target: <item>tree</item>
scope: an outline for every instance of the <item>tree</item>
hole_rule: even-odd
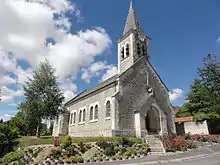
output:
[[[199,78],[195,79],[193,84],[191,86],[191,90],[187,96],[187,98],[189,101],[185,106],[187,107],[188,113],[192,114],[196,120],[213,119],[220,119],[220,62],[218,62],[218,59],[216,55],[213,55],[209,54],[208,56],[204,58],[203,63],[204,61],[204,67],[202,68],[198,68],[198,70]]]
[[[39,67],[34,70],[31,79],[30,76],[27,82],[25,82],[24,89],[24,94],[26,98],[26,99],[23,103],[19,105],[19,109],[20,109],[26,114],[27,118],[36,120],[37,123],[36,134],[38,137],[40,132],[39,130],[42,119],[53,119],[61,113],[63,113],[63,111],[61,107],[64,100],[64,98],[63,94],[58,87],[58,85],[56,81],[57,77],[54,75],[55,71],[52,67],[47,60],[45,61],[40,63]]]
[[[2,118],[1,117],[0,123],[3,123],[4,122]]]
[[[12,127],[17,129],[19,133],[19,135],[25,136],[30,135],[34,135],[34,133],[36,134],[37,121],[36,120],[32,118],[27,118],[30,116],[27,116],[24,112],[20,110],[14,117],[13,116],[9,122],[9,125]]]

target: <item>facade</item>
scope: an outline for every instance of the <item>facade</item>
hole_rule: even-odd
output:
[[[53,136],[64,135],[68,134],[73,137],[94,136],[128,136],[143,137],[149,134],[158,134],[162,135],[167,134],[176,134],[175,129],[173,109],[170,102],[168,94],[168,90],[151,64],[148,49],[148,43],[150,39],[147,35],[145,35],[138,22],[131,2],[123,34],[118,42],[118,74],[90,89],[84,91],[66,103],[65,106],[67,113],[60,115],[58,119],[54,122]]]
[[[207,122],[206,120],[199,122],[197,122],[193,121],[193,117],[179,117],[181,118],[176,118],[175,121],[177,135],[182,135],[190,133],[193,134],[209,134],[209,132]]]

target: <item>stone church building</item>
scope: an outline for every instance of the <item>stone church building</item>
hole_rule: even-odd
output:
[[[148,43],[150,39],[147,35],[145,35],[136,17],[136,15],[131,2],[123,33],[118,42],[118,74],[112,77],[92,88],[86,90],[65,103],[64,107],[67,112],[59,116],[54,123],[53,136],[65,135],[67,134],[73,137],[94,136],[126,136],[145,137],[146,135],[153,134],[162,135],[167,134],[176,133],[174,121],[173,108],[170,102],[167,88],[153,67],[150,61],[150,57],[148,49]]]

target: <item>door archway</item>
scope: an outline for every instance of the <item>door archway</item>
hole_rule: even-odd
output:
[[[160,127],[160,117],[159,113],[157,109],[153,107],[151,107],[150,110],[147,111],[145,118],[145,129],[147,130],[148,134],[159,134],[161,128]]]

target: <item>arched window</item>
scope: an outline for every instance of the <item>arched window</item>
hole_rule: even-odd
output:
[[[83,113],[83,121],[85,121],[86,110],[84,108]]]
[[[91,107],[90,110],[90,120],[93,120],[93,107]]]
[[[121,59],[122,61],[125,57],[124,52],[124,47],[122,47],[121,50]]]
[[[126,57],[130,56],[129,55],[129,44],[126,44]]]
[[[146,50],[144,45],[142,45],[142,51],[143,55],[146,55]]]
[[[110,117],[111,115],[111,106],[110,101],[107,101],[106,106],[106,117]]]
[[[140,43],[137,43],[137,53],[139,57],[141,54],[141,50]]]
[[[73,118],[73,122],[75,125],[76,121],[76,112],[74,112]]]
[[[98,119],[98,105],[96,105],[95,108],[95,117],[93,118]]]
[[[79,122],[83,121],[82,120],[82,111],[80,109],[79,116]]]

